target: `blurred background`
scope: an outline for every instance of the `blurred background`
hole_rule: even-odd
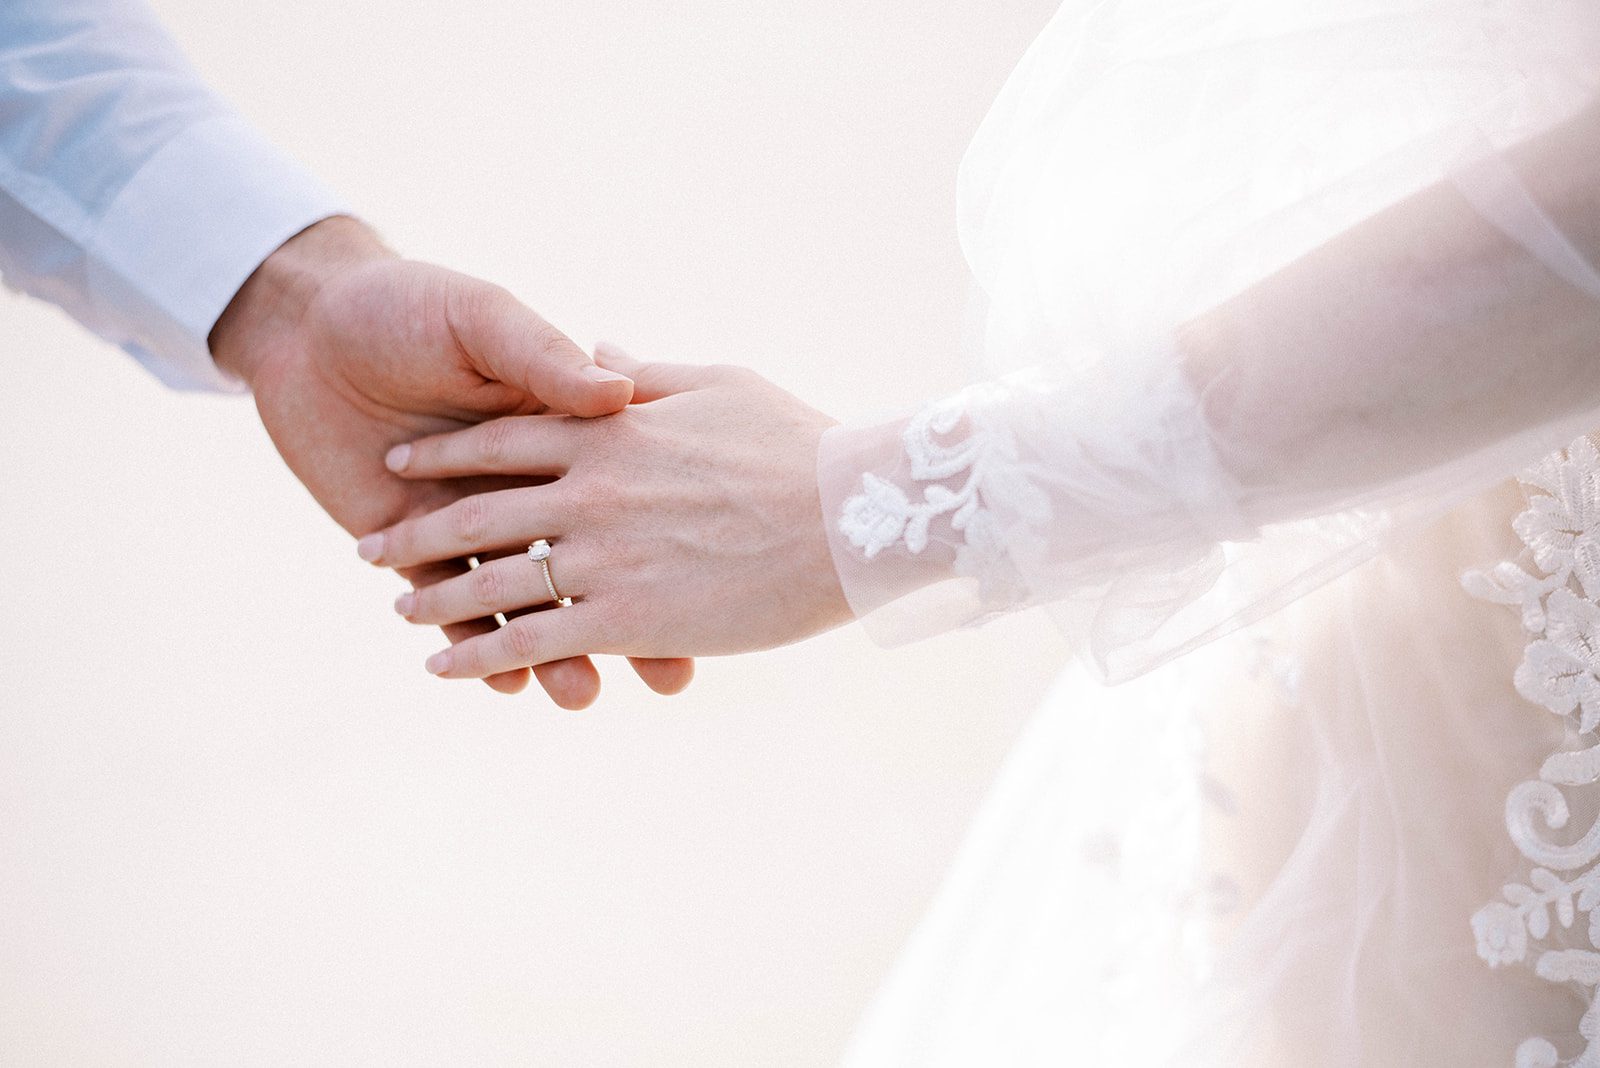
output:
[[[876,649],[856,626],[771,654],[702,663],[698,684],[675,700],[650,695],[621,662],[602,662],[606,693],[584,714],[558,711],[536,690],[514,698],[429,678],[420,665],[441,640],[392,614],[398,579],[367,567],[277,459],[247,399],[174,394],[51,308],[5,293],[0,305],[0,1063],[29,1065],[230,1064],[828,1065],[935,889],[989,778],[1062,653],[1039,615],[894,650]],[[792,6],[716,0],[223,4],[162,0],[154,5],[217,89],[352,202],[399,250],[503,283],[584,345],[605,337],[647,358],[747,363],[840,419],[887,415],[960,385],[967,277],[954,232],[954,181],[960,156],[991,98],[1055,5],[1045,0],[819,0]]]

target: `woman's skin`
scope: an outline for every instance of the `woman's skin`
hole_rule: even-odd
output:
[[[336,215],[312,225],[281,245],[250,275],[214,326],[209,339],[216,365],[248,383],[264,425],[289,467],[333,518],[357,537],[475,491],[471,479],[435,483],[397,480],[381,466],[382,452],[393,444],[492,417],[551,409],[594,417],[624,408],[632,392],[628,383],[595,375],[584,352],[502,288],[436,266],[404,259],[388,248],[366,224]],[[534,673],[557,705],[571,709],[586,707],[599,695],[600,677],[587,657],[539,665]],[[682,691],[693,677],[693,662],[639,660],[634,665],[648,686],[664,694]],[[465,561],[440,561],[402,574],[418,587],[466,571]],[[529,671],[519,670],[484,679],[491,688],[510,695],[528,686]],[[454,622],[445,633],[457,639],[495,629],[493,619]]]
[[[1244,511],[1260,524],[1288,518],[1269,510],[1292,498],[1295,514],[1323,512],[1329,502],[1472,452],[1564,413],[1576,416],[1600,406],[1600,300],[1593,268],[1600,266],[1600,103],[1506,152],[1505,163],[1583,263],[1590,265],[1588,291],[1562,278],[1483,217],[1454,184],[1425,188],[1346,231],[1179,330],[1189,376],[1202,389],[1207,423],[1223,447],[1222,461],[1244,490]]]
[[[816,478],[818,441],[833,421],[748,370],[639,363],[605,348],[596,361],[635,380],[635,406],[598,420],[517,416],[395,447],[387,464],[405,479],[438,479],[486,475],[555,476],[547,485],[478,495],[362,539],[360,553],[371,562],[405,569],[550,539],[554,580],[573,607],[529,614],[430,657],[427,670],[450,678],[476,678],[596,651],[648,658],[713,655],[770,648],[844,623],[851,616],[831,562]],[[1395,204],[1178,330],[1184,370],[1197,388],[1222,461],[1246,493],[1241,503],[1258,523],[1284,517],[1263,510],[1338,498],[1350,488],[1402,477],[1562,413],[1600,409],[1600,301],[1544,266],[1481,216],[1453,185],[1441,182]],[[1590,264],[1600,260],[1600,110],[1595,107],[1508,153],[1508,160],[1544,210]],[[396,610],[416,623],[448,624],[549,600],[539,567],[513,555],[399,598]],[[919,568],[884,556],[882,568]]]
[[[614,419],[508,418],[394,448],[386,462],[406,479],[441,479],[496,472],[554,476],[552,483],[474,496],[362,540],[359,552],[372,563],[398,568],[497,550],[518,550],[543,537],[552,543],[551,573],[560,593],[574,605],[514,618],[498,631],[462,642],[429,658],[428,671],[450,678],[474,678],[589,652],[655,658],[656,650],[694,648],[709,656],[759,650],[795,641],[848,621],[851,614],[839,587],[824,530],[815,469],[819,438],[834,421],[744,368],[641,364],[613,349],[599,348],[596,362],[634,378],[634,403]],[[550,602],[541,568],[519,553],[400,597],[395,609],[414,623],[441,623]]]

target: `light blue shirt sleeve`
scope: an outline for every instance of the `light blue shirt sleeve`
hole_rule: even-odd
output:
[[[0,0],[0,278],[9,286],[57,304],[97,334],[125,349],[166,383],[177,388],[240,391],[244,386],[215,367],[206,341],[210,330],[237,290],[261,262],[289,237],[324,217],[349,213],[339,199],[273,146],[205,85],[145,4],[134,0]]]

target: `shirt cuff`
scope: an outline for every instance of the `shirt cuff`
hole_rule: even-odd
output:
[[[207,341],[210,330],[249,275],[276,249],[295,234],[323,218],[350,212],[330,191],[241,118],[231,115],[200,121],[167,143],[137,171],[103,216],[87,249],[88,291],[104,313],[130,326],[129,351],[166,384],[177,389],[244,392],[244,383],[215,366]]]

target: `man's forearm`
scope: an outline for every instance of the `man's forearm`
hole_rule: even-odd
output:
[[[245,277],[286,237],[343,209],[337,197],[261,135],[197,76],[147,5],[137,0],[8,0],[0,5],[0,268],[8,285],[59,305],[87,328],[129,352],[167,383],[179,388],[238,389],[238,381],[219,371],[206,347],[206,336]]]

